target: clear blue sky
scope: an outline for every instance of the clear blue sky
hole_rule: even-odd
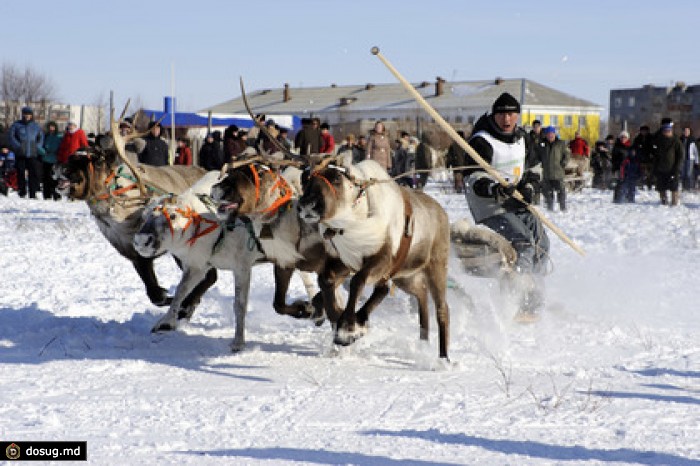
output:
[[[617,0],[580,2],[472,1],[442,0],[423,1],[310,0],[284,1],[190,1],[72,0],[68,2],[28,0],[0,2],[0,16],[3,20],[0,62],[32,67],[51,77],[61,101],[76,104],[106,103],[111,89],[119,106],[129,97],[149,108],[160,109],[171,88],[171,67],[175,69],[175,91],[179,110],[193,111],[239,96],[238,78],[242,75],[249,90],[281,86],[286,82],[293,86],[395,82],[394,78],[369,50],[375,44],[409,81],[433,81],[437,75],[449,81],[525,77],[607,107],[611,88],[637,87],[649,83],[664,85],[681,80],[689,84],[700,83],[699,41],[700,1],[686,0],[670,2]]]

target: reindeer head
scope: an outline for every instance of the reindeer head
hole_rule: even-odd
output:
[[[298,203],[299,218],[308,223],[315,223],[335,217],[339,210],[352,205],[358,193],[356,179],[349,173],[347,168],[323,164],[317,169],[305,172],[303,179],[304,187],[303,194]]]
[[[251,215],[274,215],[280,206],[287,203],[292,198],[292,189],[277,171],[267,165],[253,159],[235,164],[226,171],[226,166],[222,172],[226,173],[222,180],[212,187],[211,197],[218,206],[219,214],[224,216]]]
[[[177,204],[171,196],[164,196],[156,199],[147,205],[142,214],[142,223],[140,228],[133,238],[134,249],[142,256],[148,258],[160,256],[171,248],[176,237],[187,225],[187,219],[181,214]]]
[[[104,150],[100,146],[82,148],[71,155],[66,163],[55,168],[53,176],[57,183],[57,192],[72,199],[85,200],[97,194],[104,187],[104,183],[116,162],[116,154],[110,150]]]

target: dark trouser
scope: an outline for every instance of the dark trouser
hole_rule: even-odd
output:
[[[42,162],[42,190],[44,199],[52,199],[56,200],[60,199],[60,195],[55,191],[56,186],[56,182],[53,178],[53,168],[55,164],[47,162]]]
[[[516,271],[523,273],[540,273],[545,271],[545,261],[549,251],[549,240],[545,230],[540,220],[527,210],[522,209],[515,212],[509,212],[484,219],[480,223],[493,230],[511,242],[518,255],[516,263]]]
[[[557,199],[561,211],[566,210],[566,190],[562,180],[543,180],[542,183],[543,194],[545,198],[546,205],[549,210],[553,210],[554,202],[554,192],[557,192]]]
[[[30,198],[36,198],[36,194],[40,188],[41,163],[38,159],[19,156],[16,158],[16,162],[18,185],[18,193],[21,197],[25,197],[28,190]]]
[[[544,284],[541,276],[546,270],[546,261],[549,250],[549,241],[541,221],[526,209],[515,212],[510,212],[485,219],[481,223],[510,241],[518,254],[514,271],[503,274],[500,280],[501,291],[506,293],[516,300],[520,313],[536,313],[544,307]]]

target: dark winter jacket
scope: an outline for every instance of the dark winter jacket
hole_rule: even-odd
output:
[[[38,153],[38,148],[43,146],[44,134],[40,126],[33,120],[18,120],[10,127],[9,142],[11,148],[17,157],[37,158]]]
[[[640,179],[641,175],[641,157],[637,155],[635,149],[630,150],[628,155],[623,161],[620,167],[620,179],[624,181],[631,182],[635,182]]]
[[[210,142],[208,141],[204,143],[199,152],[199,165],[207,171],[220,170],[224,163],[223,156],[223,152],[220,141],[216,140]]]
[[[682,165],[685,157],[683,145],[678,137],[675,134],[670,137],[665,137],[659,130],[655,135],[652,141],[652,152],[654,172],[666,175],[675,176],[679,176]]]
[[[647,134],[645,135],[640,133],[633,140],[632,144],[637,154],[640,158],[640,163],[651,163],[652,161],[651,153],[652,149],[652,134]]]
[[[413,158],[413,154],[409,153],[409,146],[407,142],[402,142],[401,146],[395,150],[394,155],[393,165],[392,172],[392,176],[397,176],[401,174],[404,174],[412,170],[414,162]]]
[[[566,143],[558,138],[551,143],[545,138],[539,144],[538,150],[542,165],[542,179],[550,181],[555,180],[562,181],[565,176],[565,168],[568,163],[571,156],[570,150]]]
[[[616,140],[612,150],[611,159],[612,168],[613,172],[619,172],[622,161],[627,157],[631,144],[628,139],[624,144],[619,138]]]
[[[320,128],[314,128],[311,124],[301,129],[295,138],[295,145],[299,150],[300,155],[318,154],[320,151],[322,143],[321,132]]]
[[[432,152],[429,145],[425,141],[421,141],[421,143],[417,146],[415,156],[415,166],[416,170],[432,169]]]
[[[62,139],[62,135],[57,132],[53,133],[46,133],[43,146],[45,152],[41,159],[46,163],[55,164],[58,160],[57,155]]]
[[[167,143],[162,139],[151,134],[150,134],[144,138],[145,146],[142,152],[137,156],[140,163],[153,166],[164,166],[169,165],[169,156]]]

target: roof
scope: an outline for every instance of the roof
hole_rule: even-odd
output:
[[[367,111],[409,109],[415,109],[417,104],[402,86],[398,84],[356,85],[320,87],[307,87],[289,88],[290,101],[283,102],[283,88],[258,90],[247,94],[250,105],[254,113],[276,114],[275,113],[300,115],[336,111],[342,107],[348,111]],[[603,109],[598,104],[572,96],[528,79],[505,79],[497,80],[443,82],[443,95],[435,96],[435,82],[425,82],[413,85],[435,109],[466,108],[489,108],[495,99],[503,92],[508,92],[520,99],[524,83],[525,93],[525,106],[560,107],[587,107],[593,109]],[[245,111],[241,96],[202,110],[202,112],[225,113],[240,113]]]
[[[212,114],[211,122],[213,127],[218,127],[234,125],[240,128],[250,128],[254,125],[252,119],[247,115]],[[198,113],[176,112],[174,118],[176,127],[208,127],[209,118],[207,114]],[[154,110],[143,110],[143,114],[150,120],[159,120],[162,116],[161,125],[167,127],[172,126],[171,117],[171,113]],[[299,118],[286,115],[281,115],[274,120],[285,128],[292,130],[296,130],[301,126]]]

